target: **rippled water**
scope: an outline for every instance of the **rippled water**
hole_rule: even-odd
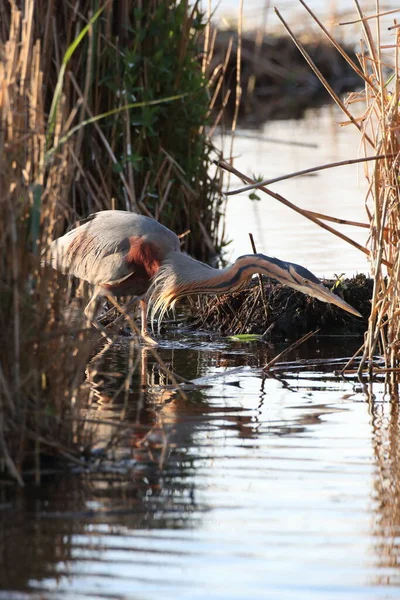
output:
[[[63,475],[50,472],[43,488],[22,490],[8,505],[5,491],[0,513],[1,561],[0,598],[93,599],[240,598],[275,599],[398,598],[400,594],[399,557],[400,498],[399,467],[399,403],[379,396],[374,404],[366,402],[354,383],[335,377],[331,371],[282,368],[278,379],[264,377],[259,367],[278,350],[262,345],[241,346],[204,335],[184,334],[163,341],[160,353],[168,365],[186,378],[205,378],[233,370],[231,374],[208,380],[211,387],[189,392],[185,402],[169,388],[147,351],[138,356],[140,367],[129,392],[116,392],[128,365],[129,345],[99,355],[99,361],[87,366],[88,381],[94,392],[91,416],[100,420],[98,453],[115,433],[121,440],[113,460],[100,460],[92,471]],[[324,339],[318,339],[302,351],[307,356],[339,355],[344,343],[340,341],[324,351]],[[345,342],[350,353],[356,344]]]

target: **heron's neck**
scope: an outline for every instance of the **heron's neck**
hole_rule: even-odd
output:
[[[182,289],[177,289],[178,295],[206,294],[210,293],[217,294],[221,294],[233,292],[242,287],[251,276],[257,273],[273,276],[268,263],[261,259],[259,255],[252,254],[239,257],[233,264],[223,269],[216,269],[187,257],[191,262],[186,263],[183,271],[176,270],[178,287],[182,286]]]
[[[255,273],[265,274],[274,277],[268,257],[261,255],[246,255],[237,259],[234,264],[224,269],[216,269],[196,260],[185,254],[178,252],[171,252],[162,264],[159,271],[155,277],[149,292],[152,316],[158,309],[162,315],[168,306],[172,304],[178,297],[200,294],[223,294],[237,290]]]

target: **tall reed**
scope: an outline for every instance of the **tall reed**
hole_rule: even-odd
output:
[[[70,201],[65,205],[64,217],[71,221],[96,210],[118,208],[137,211],[160,218],[169,227],[178,233],[191,232],[183,238],[184,249],[205,261],[221,249],[222,188],[221,173],[208,169],[219,153],[207,134],[207,126],[214,125],[209,105],[213,102],[209,85],[210,76],[217,82],[223,75],[222,65],[214,65],[214,73],[208,73],[213,47],[212,36],[208,36],[208,45],[204,48],[204,31],[210,28],[196,1],[191,7],[186,0],[146,0],[138,5],[127,0],[110,1],[85,0],[78,5],[68,2],[58,3],[35,0],[32,5],[29,27],[33,39],[40,39],[44,79],[44,110],[50,112],[63,57],[100,5],[103,11],[68,62],[63,83],[63,99],[71,119],[70,124],[102,114],[109,116],[78,131],[72,146],[71,176],[67,183]],[[4,23],[0,30],[0,41],[4,42],[10,28],[11,6],[23,6],[22,0],[11,4],[6,0],[0,0],[0,14]],[[124,106],[142,102],[137,109],[127,110]],[[181,97],[176,101],[158,102],[170,97]]]

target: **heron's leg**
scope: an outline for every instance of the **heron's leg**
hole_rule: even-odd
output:
[[[90,299],[84,310],[84,313],[86,317],[89,321],[92,321],[95,316],[97,309],[97,305],[98,299],[101,293],[101,288],[98,286],[96,286]]]
[[[154,346],[158,346],[157,341],[152,338],[149,332],[147,322],[147,300],[141,297],[140,301],[141,319],[141,335],[144,341],[150,345]]]
[[[138,301],[138,297],[134,297],[129,300],[124,306],[124,313],[129,311],[132,306]],[[109,318],[108,317],[115,311],[115,306],[113,306],[97,321],[101,323]],[[124,314],[118,316],[111,322],[107,324],[106,323],[106,327],[119,323],[122,319],[124,315]],[[109,297],[107,299],[110,301]]]
[[[137,297],[129,301],[122,309],[122,313],[111,323],[104,328],[99,323],[93,319],[92,323],[106,335],[105,330],[117,324],[124,319],[130,306],[139,300],[141,312],[141,330],[140,334],[143,340],[148,344],[154,346],[158,346],[158,343],[150,335],[147,326],[147,301],[142,297]],[[109,298],[114,305],[117,306],[114,295],[107,289],[101,289],[95,291],[93,296],[102,294]],[[89,306],[89,305],[85,308],[85,313]],[[91,301],[93,301],[93,297]]]
[[[107,334],[104,328],[95,318],[97,310],[97,305],[99,297],[103,292],[102,286],[96,286],[94,290],[93,294],[90,300],[84,310],[84,313],[89,322],[94,326],[109,343],[113,343],[113,341]]]

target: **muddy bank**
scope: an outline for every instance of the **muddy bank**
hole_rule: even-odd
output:
[[[244,290],[233,294],[219,297],[201,297],[196,306],[196,318],[192,321],[195,327],[216,331],[224,335],[250,333],[263,334],[268,330],[267,338],[278,339],[296,339],[307,332],[319,328],[321,334],[342,335],[362,335],[366,328],[366,323],[370,310],[370,300],[372,296],[372,280],[361,274],[353,278],[338,281],[324,280],[325,285],[339,295],[360,312],[365,318],[359,319],[330,304],[323,303],[279,284],[266,280],[264,284],[266,303],[265,308],[257,280]]]
[[[242,38],[241,57],[241,105],[239,117],[242,123],[255,125],[269,119],[300,118],[307,108],[320,106],[329,102],[330,98],[290,38],[286,36],[266,36],[261,43],[257,42],[255,34],[248,33]],[[307,52],[337,94],[352,91],[361,85],[361,79],[332,45],[321,38],[310,38],[302,41]],[[238,40],[237,31],[219,31],[216,36],[213,58],[211,64],[211,72],[225,62],[225,57],[229,55],[226,68],[226,75],[218,97],[217,106],[219,110],[228,94],[228,115],[232,116],[235,107]],[[344,50],[357,65],[358,63],[353,47],[344,45]]]

